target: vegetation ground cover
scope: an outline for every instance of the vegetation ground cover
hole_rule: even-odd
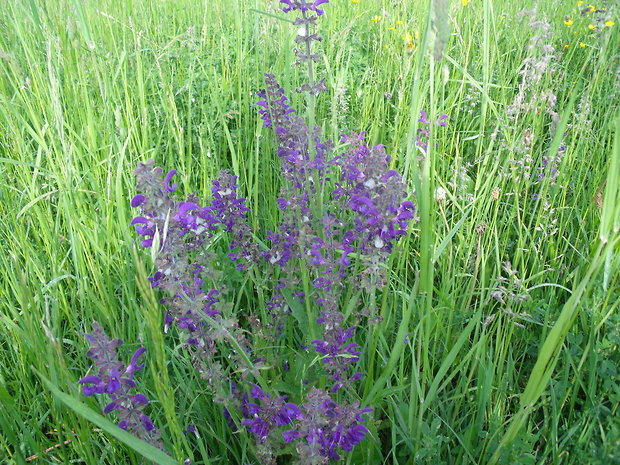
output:
[[[620,463],[619,378],[620,226],[620,27],[617,5],[550,0],[534,2],[341,0],[320,6],[317,78],[325,78],[327,92],[318,95],[311,117],[339,152],[343,134],[364,132],[368,146],[383,145],[416,207],[416,215],[382,267],[387,284],[369,290],[343,310],[361,353],[355,369],[364,375],[337,400],[366,407],[366,437],[340,460],[353,464]],[[0,463],[141,463],[149,449],[97,416],[110,399],[84,396],[78,381],[92,371],[87,334],[97,320],[109,336],[126,342],[118,350],[122,361],[144,346],[145,368],[136,375],[139,391],[149,398],[148,414],[160,431],[164,449],[179,463],[258,463],[263,452],[252,423],[230,422],[206,378],[191,366],[190,351],[177,328],[164,335],[163,292],[149,285],[157,254],[143,251],[133,227],[136,165],[152,157],[165,171],[175,168],[178,197],[211,198],[211,183],[224,168],[236,177],[257,242],[268,244],[266,232],[276,230],[283,216],[278,200],[286,180],[281,171],[277,139],[261,118],[258,92],[266,87],[264,73],[274,73],[300,115],[309,115],[307,97],[294,91],[304,82],[304,67],[294,67],[297,29],[276,1],[67,1],[11,0],[0,4],[0,249]],[[236,316],[258,359],[277,352],[282,365],[257,372],[275,390],[303,403],[305,377],[325,390],[331,378],[313,373],[323,363],[297,317],[291,317],[275,351],[251,322],[254,314],[265,315],[275,276],[222,266],[231,298],[223,312]],[[277,463],[294,463],[299,452],[284,445]],[[221,233],[212,250],[225,258],[230,239]],[[222,343],[222,359],[236,352]],[[321,330],[308,315],[309,333]]]

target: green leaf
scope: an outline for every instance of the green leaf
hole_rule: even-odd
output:
[[[462,217],[457,223],[450,231],[442,241],[435,251],[435,252],[431,262],[436,263],[439,257],[443,251],[450,242],[456,233],[460,228],[466,219],[473,207],[472,204],[465,212]]]
[[[49,380],[32,366],[31,368],[39,377],[48,388],[59,400],[76,413],[81,416],[126,445],[145,458],[159,465],[179,465],[177,461],[152,445],[144,441],[139,439],[120,428],[115,424],[73,397],[61,391]]]
[[[300,330],[304,333],[309,330],[310,326],[310,322],[309,321],[303,305],[292,293],[290,289],[280,289],[280,291],[286,303],[290,308],[293,316],[297,321],[299,325]]]

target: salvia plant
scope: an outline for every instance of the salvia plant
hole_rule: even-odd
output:
[[[88,396],[96,394],[107,394],[111,400],[104,408],[104,413],[118,412],[119,427],[152,444],[163,450],[163,445],[160,439],[161,434],[156,428],[150,417],[142,412],[149,402],[146,396],[135,391],[137,384],[134,379],[134,374],[142,369],[145,365],[137,365],[138,361],[146,349],[140,347],[132,357],[130,363],[126,366],[117,359],[116,348],[124,343],[119,339],[110,340],[98,322],[94,321],[92,325],[92,332],[85,337],[90,341],[91,346],[86,356],[95,360],[96,374],[86,376],[78,381],[83,387],[83,395]]]
[[[135,171],[137,192],[130,205],[140,211],[131,222],[144,248],[151,250],[155,271],[148,281],[160,293],[165,333],[174,328],[213,400],[219,403],[232,431],[244,432],[254,439],[256,456],[265,464],[276,464],[279,456],[287,455],[299,464],[323,464],[339,460],[369,435],[367,424],[373,406],[362,406],[356,389],[364,374],[359,368],[364,354],[355,336],[381,318],[375,311],[375,294],[387,284],[387,262],[415,215],[415,207],[401,175],[390,167],[390,157],[382,145],[368,146],[363,133],[342,134],[337,142],[325,139],[315,121],[315,98],[326,90],[325,79],[318,79],[313,65],[321,59],[311,46],[322,39],[314,30],[328,0],[281,0],[283,13],[297,14],[296,66],[305,66],[307,80],[296,91],[308,95],[305,119],[291,104],[286,92],[273,74],[265,74],[265,88],[258,93],[257,107],[265,127],[274,131],[283,182],[277,204],[281,211],[278,226],[262,235],[248,224],[249,207],[239,193],[238,177],[224,170],[212,182],[211,197],[206,203],[193,194],[182,200],[176,195],[175,169],[165,172],[151,160],[139,164]],[[160,433],[144,411],[149,400],[135,391],[134,374],[144,366],[136,363],[146,349],[138,349],[127,367],[117,360],[116,349],[122,342],[109,339],[96,321],[87,337],[92,346],[87,355],[94,359],[97,373],[80,379],[85,395],[107,395],[110,400],[103,412],[116,412],[120,427],[162,449]],[[235,287],[229,282],[231,266],[267,293],[262,310],[251,313],[233,309]],[[291,351],[310,356],[299,358],[301,364],[314,359],[297,392],[279,393],[273,380],[285,378],[295,368],[285,355]],[[427,115],[422,111],[417,141],[421,151],[426,154],[429,136]],[[435,124],[445,127],[448,116],[443,114]],[[227,252],[221,253],[221,243],[229,244]]]

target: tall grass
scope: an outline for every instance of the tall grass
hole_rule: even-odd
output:
[[[381,320],[360,343],[365,354],[358,368],[366,374],[358,391],[363,404],[374,408],[369,435],[345,461],[357,464],[620,463],[619,383],[620,221],[620,21],[611,1],[604,12],[581,13],[577,2],[538,1],[536,19],[549,21],[554,36],[544,40],[555,47],[554,72],[528,83],[528,95],[554,92],[554,118],[542,102],[510,119],[507,112],[524,83],[519,73],[536,51],[527,47],[537,32],[518,11],[534,7],[533,3],[474,0],[445,6],[381,0],[340,1],[330,4],[320,25],[328,92],[316,101],[316,121],[334,141],[344,131],[367,131],[368,142],[385,144],[394,168],[405,174],[420,216],[389,262],[389,285],[374,297]],[[292,50],[293,28],[279,20],[276,1],[70,1],[9,0],[0,5],[0,333],[0,463],[141,463],[140,455],[58,400],[43,380],[79,400],[77,381],[87,370],[85,333],[94,319],[131,348],[146,346],[149,360],[139,386],[153,401],[151,410],[169,451],[180,461],[189,456],[196,463],[257,463],[251,438],[230,429],[220,407],[205,392],[204,381],[182,358],[186,350],[161,333],[163,314],[145,277],[151,273],[150,257],[138,251],[130,224],[135,164],[153,156],[161,166],[180,170],[179,191],[207,197],[215,173],[226,167],[237,175],[251,212],[250,222],[259,235],[278,224],[276,200],[281,182],[274,142],[258,117],[255,92],[264,86],[263,72],[274,72],[291,91],[302,81]],[[450,116],[447,127],[433,127],[425,164],[415,142],[422,108],[433,122],[444,112]],[[239,312],[265,303],[252,282],[247,280],[239,286],[235,307]],[[446,21],[451,29],[442,56],[433,56],[432,47]],[[588,29],[598,15],[617,24]],[[181,433],[190,424],[198,425],[200,437]],[[553,177],[549,159],[562,154]],[[292,96],[294,106],[304,108],[304,97]],[[101,409],[95,400],[80,400],[96,411]]]

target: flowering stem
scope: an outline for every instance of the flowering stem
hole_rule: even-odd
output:
[[[313,60],[311,56],[311,52],[310,41],[306,39],[305,44],[307,60],[308,74],[309,84],[311,88],[310,92],[308,92],[308,116],[310,135],[311,135],[314,128],[315,122],[316,97],[314,94],[314,87],[315,83],[313,67]],[[304,22],[305,32],[305,37],[310,37],[310,26],[308,21]],[[312,153],[312,138],[309,136],[309,152]],[[307,20],[307,12],[302,9],[302,16],[304,20]]]
[[[205,313],[201,317],[207,322],[219,331],[223,332],[231,345],[234,351],[242,357],[246,365],[260,386],[265,390],[269,391],[269,385],[262,377],[259,371],[255,367],[245,351],[234,336],[216,320]],[[192,302],[190,298],[181,291],[181,295],[191,304]]]
[[[302,256],[300,260],[300,266],[302,277],[302,283],[304,295],[304,302],[307,316],[308,320],[308,331],[309,337],[308,342],[316,339],[315,334],[315,315],[311,304],[310,293],[310,287],[309,285],[310,279],[307,267]],[[302,245],[301,254],[306,249]]]
[[[315,79],[314,80],[313,60],[311,54],[310,40],[305,40],[305,51],[307,59],[307,68],[310,90],[307,94],[307,109],[308,131],[308,153],[312,159],[316,156],[316,151],[314,150],[313,137],[316,115],[316,97],[314,93]],[[305,32],[304,33],[307,39],[310,35],[310,26],[309,21],[305,21],[304,23]],[[302,16],[304,20],[307,20],[307,12],[302,9]],[[319,205],[319,214],[322,209],[322,200],[319,196],[320,207]],[[309,175],[306,172],[306,177]]]

